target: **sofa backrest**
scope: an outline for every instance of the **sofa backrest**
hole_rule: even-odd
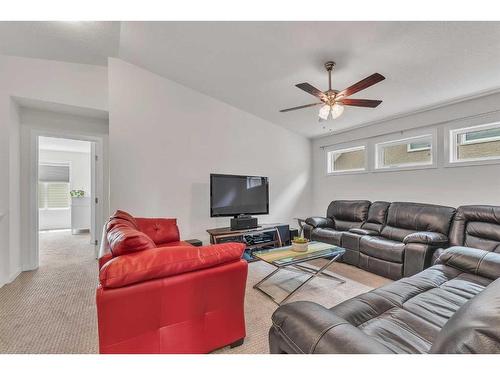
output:
[[[346,231],[352,228],[360,228],[361,226],[367,219],[370,206],[370,201],[366,200],[337,200],[331,202],[327,210],[327,216],[333,220],[335,224],[335,229],[341,231]]]
[[[366,222],[362,226],[363,229],[374,230],[380,232],[386,222],[387,216],[387,212],[391,202],[379,201],[371,203],[368,213]]]
[[[389,205],[386,224],[381,233],[383,237],[398,241],[402,241],[409,234],[421,231],[425,231],[441,233],[448,236],[450,226],[455,212],[455,208],[444,206],[428,204],[407,202],[394,202]]]
[[[450,246],[467,246],[500,253],[500,206],[475,205],[461,206],[458,208],[451,227],[450,236]]]

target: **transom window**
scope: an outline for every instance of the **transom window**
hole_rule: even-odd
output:
[[[432,135],[429,134],[420,136],[375,144],[376,154],[376,169],[402,168],[417,166],[433,165],[432,144]]]
[[[454,163],[458,162],[491,160],[500,159],[500,123],[482,125],[459,129],[450,130],[450,162]]]
[[[364,171],[366,166],[366,146],[357,146],[357,147],[335,150],[327,152],[327,173],[331,174],[335,173],[348,172]]]

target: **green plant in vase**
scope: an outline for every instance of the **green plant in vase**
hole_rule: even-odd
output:
[[[80,198],[85,196],[85,192],[82,190],[71,190],[70,192],[70,196],[74,198]]]

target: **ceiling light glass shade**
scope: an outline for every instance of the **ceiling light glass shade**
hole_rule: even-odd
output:
[[[333,119],[335,119],[342,115],[342,114],[344,110],[344,106],[340,104],[336,103],[331,107],[331,114]]]
[[[330,112],[330,108],[332,108],[328,105],[324,105],[324,106],[320,108],[319,113],[319,117],[324,120],[327,120]]]

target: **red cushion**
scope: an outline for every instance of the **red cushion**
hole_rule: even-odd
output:
[[[130,221],[118,218],[115,218],[111,217],[107,223],[106,226],[106,231],[108,232],[118,226],[122,226],[129,227],[133,229],[137,229],[137,228],[133,226],[133,225]]]
[[[166,244],[172,242],[179,241],[180,236],[179,234],[179,230],[177,226],[175,218],[137,218],[136,220],[138,227],[137,229],[146,234],[158,245]]]
[[[121,210],[118,210],[111,216],[110,221],[113,219],[118,219],[122,220],[127,221],[131,224],[134,229],[138,229],[138,225],[136,220],[133,216],[126,212]]]
[[[173,241],[175,242],[171,242],[163,244],[160,246],[156,246],[159,247],[171,247],[184,246],[193,247],[195,246],[190,243],[185,241]]]
[[[131,227],[119,225],[117,226],[107,233],[107,237],[111,251],[114,257],[145,250],[155,248],[156,246],[152,239],[145,234]]]
[[[105,288],[116,288],[148,280],[157,279],[202,269],[208,268],[240,259],[246,245],[239,243],[226,243],[214,245],[198,247],[187,247],[183,246],[175,247],[163,247],[115,258],[107,262],[100,270],[99,277],[101,285]]]

